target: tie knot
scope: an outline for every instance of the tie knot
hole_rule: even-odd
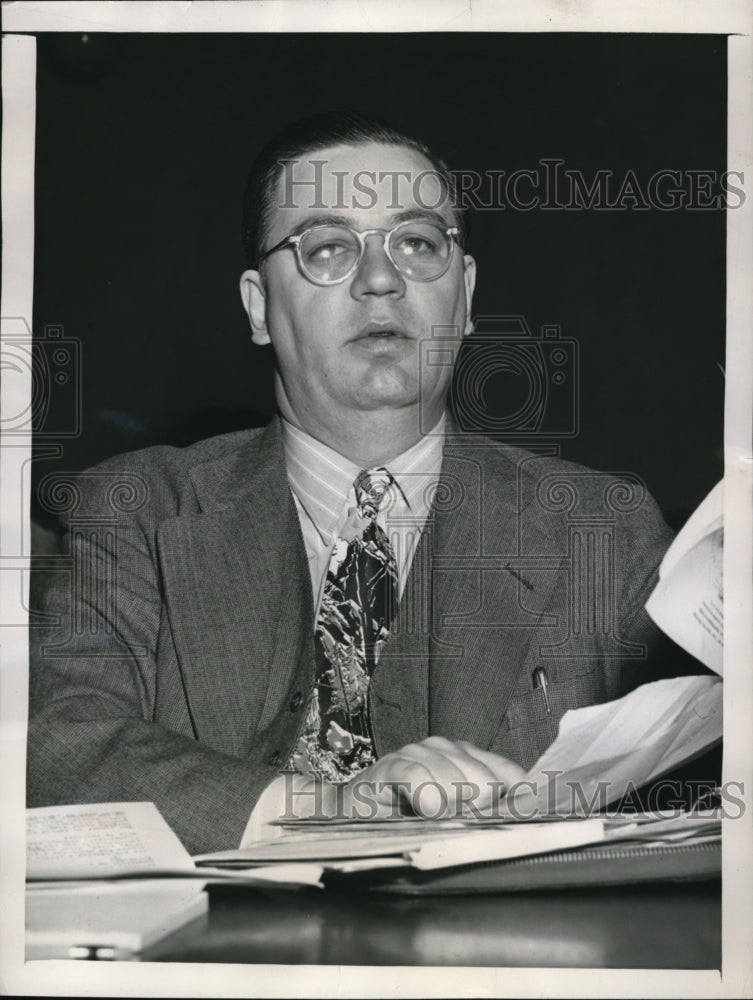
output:
[[[384,497],[393,479],[390,473],[384,468],[375,468],[361,471],[354,482],[357,505],[362,516],[375,518]]]

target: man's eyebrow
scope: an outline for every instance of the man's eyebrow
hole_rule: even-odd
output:
[[[358,229],[355,219],[349,216],[325,215],[317,215],[311,216],[303,220],[291,231],[289,235],[298,235],[308,229],[317,226],[339,226],[346,225]]]
[[[415,208],[396,213],[390,218],[393,225],[403,222],[410,221],[428,221],[436,223],[443,228],[453,225],[453,223],[449,222],[438,212],[434,210],[422,208]]]
[[[359,220],[352,216],[346,215],[323,215],[312,216],[300,221],[288,235],[299,235],[306,230],[318,226],[349,226],[356,230],[360,229]],[[387,228],[403,222],[412,221],[428,221],[433,222],[444,228],[453,225],[438,212],[430,209],[418,208],[412,208],[395,213],[390,218]],[[363,227],[367,229],[373,227]]]

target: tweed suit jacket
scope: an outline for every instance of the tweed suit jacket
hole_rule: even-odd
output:
[[[265,428],[226,435],[183,449],[157,447],[112,459],[80,476],[69,511],[66,556],[43,590],[45,624],[33,627],[27,788],[29,804],[153,800],[192,853],[236,846],[258,796],[279,771],[295,741],[314,677],[313,598],[297,511],[287,482],[279,420]],[[642,485],[480,438],[448,434],[439,486],[411,568],[393,630],[374,673],[369,694],[374,740],[379,755],[434,734],[470,741],[529,767],[554,738],[566,710],[611,699],[646,679],[646,652],[657,633],[643,609],[671,534]],[[542,665],[547,673],[549,706],[531,676]]]

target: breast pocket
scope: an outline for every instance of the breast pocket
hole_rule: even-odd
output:
[[[534,687],[532,677],[528,677],[528,685],[521,684],[511,698],[500,726],[490,749],[518,763],[528,770],[557,737],[560,720],[567,711],[606,701],[607,697],[604,675],[599,665],[592,663],[588,672],[574,673],[578,668],[549,665],[544,668],[547,677],[546,698],[542,687]]]

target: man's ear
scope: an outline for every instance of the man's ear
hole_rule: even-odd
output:
[[[252,330],[252,341],[259,346],[267,345],[271,342],[266,323],[266,296],[263,281],[259,272],[255,270],[246,270],[240,277],[240,290],[244,308],[248,316]]]
[[[463,259],[464,261],[464,278],[466,301],[466,322],[463,336],[467,338],[473,331],[473,324],[471,316],[473,295],[475,287],[476,275],[476,266],[475,259],[469,255],[465,255]]]

